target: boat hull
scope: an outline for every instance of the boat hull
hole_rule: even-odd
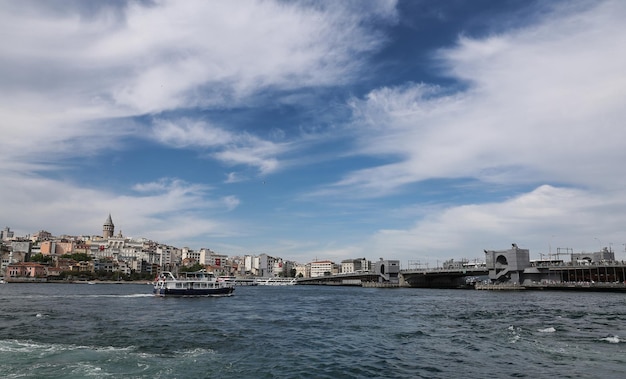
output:
[[[220,288],[210,288],[206,289],[202,288],[201,289],[193,288],[184,288],[180,289],[174,288],[154,288],[153,293],[157,296],[166,297],[216,297],[231,296],[234,290],[234,287],[222,287]]]

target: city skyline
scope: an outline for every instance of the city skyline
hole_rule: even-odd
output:
[[[618,259],[626,258],[626,200],[624,184],[626,97],[626,24],[626,3],[619,1],[368,1],[327,1],[151,2],[122,0],[114,2],[46,1],[0,2],[1,39],[0,94],[0,176],[0,221],[21,236],[44,229],[56,235],[100,234],[103,218],[112,213],[116,231],[174,246],[207,247],[231,256],[257,251],[295,261],[387,258],[428,263],[450,259],[483,258],[483,250],[503,249],[515,243],[537,256],[565,248],[594,252],[610,246]]]

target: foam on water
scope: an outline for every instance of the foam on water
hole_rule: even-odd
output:
[[[147,285],[105,286],[39,284],[7,287],[0,294],[0,371],[1,378],[57,378],[72,379],[95,377],[168,379],[175,378],[256,378],[301,377],[329,378],[401,377],[446,378],[459,376],[483,377],[485,372],[500,377],[563,377],[564,367],[582,377],[621,377],[626,363],[626,345],[618,336],[625,327],[620,315],[626,314],[626,303],[614,294],[527,292],[504,294],[497,292],[406,289],[388,290],[325,286],[243,287],[237,289],[237,295],[220,302],[177,298],[164,300],[153,296]],[[37,294],[36,300],[24,297]]]
[[[78,350],[95,351],[101,351],[105,352],[114,351],[122,351],[126,352],[136,350],[134,346],[121,347],[105,346],[96,346],[78,345],[54,343],[40,343],[29,340],[5,340],[0,342],[0,351],[4,352],[25,353],[44,353],[48,352],[51,353],[63,351],[74,351]]]
[[[509,333],[509,342],[513,344],[520,340],[521,336],[520,334],[521,332],[521,328],[517,328],[512,325],[507,328],[507,330]]]
[[[556,329],[553,327],[547,327],[549,328],[539,329],[538,328],[538,332],[543,333],[552,333],[556,332]]]
[[[600,339],[603,341],[609,342],[610,343],[617,344],[621,342],[620,338],[616,335],[612,335],[614,336],[608,336],[604,338]]]
[[[5,340],[0,342],[0,352],[7,362],[12,362],[10,366],[4,366],[4,362],[0,362],[0,368],[3,372],[2,378],[35,377],[54,377],[75,378],[111,376],[117,377],[121,374],[141,375],[147,371],[159,357],[154,354],[139,353],[136,346],[119,347],[109,346],[95,346],[54,343],[40,343],[27,340]]]

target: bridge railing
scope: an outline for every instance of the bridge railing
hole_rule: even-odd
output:
[[[420,268],[416,269],[400,270],[400,274],[405,274],[426,273],[424,274],[433,273],[470,273],[468,274],[475,273],[481,273],[489,271],[486,267],[478,267],[456,268],[446,268],[438,267],[436,268]]]

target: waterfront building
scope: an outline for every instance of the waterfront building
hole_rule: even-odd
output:
[[[400,262],[397,260],[385,260],[381,257],[380,260],[375,264],[374,271],[379,277],[379,281],[386,282],[394,284],[399,283],[400,269]]]
[[[71,267],[72,272],[73,271],[84,272],[93,272],[94,270],[94,265],[93,261],[81,261],[74,263]]]
[[[338,273],[337,265],[333,262],[328,260],[324,260],[322,261],[315,261],[310,263],[310,277],[312,278],[325,276],[332,275]]]
[[[282,276],[284,277],[288,276],[287,268],[286,267],[285,262],[281,259],[283,258],[278,258],[274,261],[272,270],[275,277],[276,276]]]
[[[18,262],[9,264],[6,269],[6,278],[8,282],[13,278],[44,278],[47,274],[45,266],[38,263],[32,262]]]
[[[243,264],[240,269],[243,275],[250,275],[255,276],[259,275],[260,261],[260,257],[251,255],[245,255],[243,260]]]
[[[486,267],[489,271],[489,279],[494,282],[508,282],[518,284],[522,282],[522,274],[525,268],[530,267],[530,257],[528,249],[520,249],[516,244],[512,244],[512,249],[497,251],[493,250],[485,251],[485,255]]]
[[[264,277],[273,277],[278,276],[278,273],[274,271],[275,265],[277,258],[270,256],[264,253],[259,256],[259,276]]]
[[[282,265],[283,264],[282,268],[283,276],[288,277],[290,277],[295,276],[294,271],[296,264],[296,262],[287,260],[283,261],[281,258]]]
[[[365,272],[369,271],[372,263],[364,258],[358,258],[356,259],[349,259],[341,261],[341,273],[344,274],[360,272]]]
[[[94,267],[94,271],[113,272],[114,270],[114,265],[113,261],[109,260],[99,259],[95,259],[93,262]]]
[[[0,276],[4,276],[4,274],[8,265],[13,262],[12,261],[12,252],[4,249],[0,250]]]
[[[485,250],[486,258],[486,265],[491,283],[527,286],[540,286],[547,285],[562,288],[578,288],[573,284],[587,283],[586,287],[598,283],[613,285],[619,283],[623,283],[626,279],[626,266],[619,262],[615,262],[613,253],[605,247],[601,252],[589,253],[571,253],[572,261],[566,262],[559,260],[550,260],[530,261],[528,249],[521,249],[514,243],[511,249],[498,251]]]
[[[606,247],[604,247],[602,251],[598,252],[588,253],[571,253],[571,262],[575,262],[581,264],[587,264],[605,262],[611,262],[615,261],[615,253],[611,250]]]
[[[295,265],[296,275],[294,276],[301,278],[310,278],[311,276],[310,268],[310,264],[297,264]]]

